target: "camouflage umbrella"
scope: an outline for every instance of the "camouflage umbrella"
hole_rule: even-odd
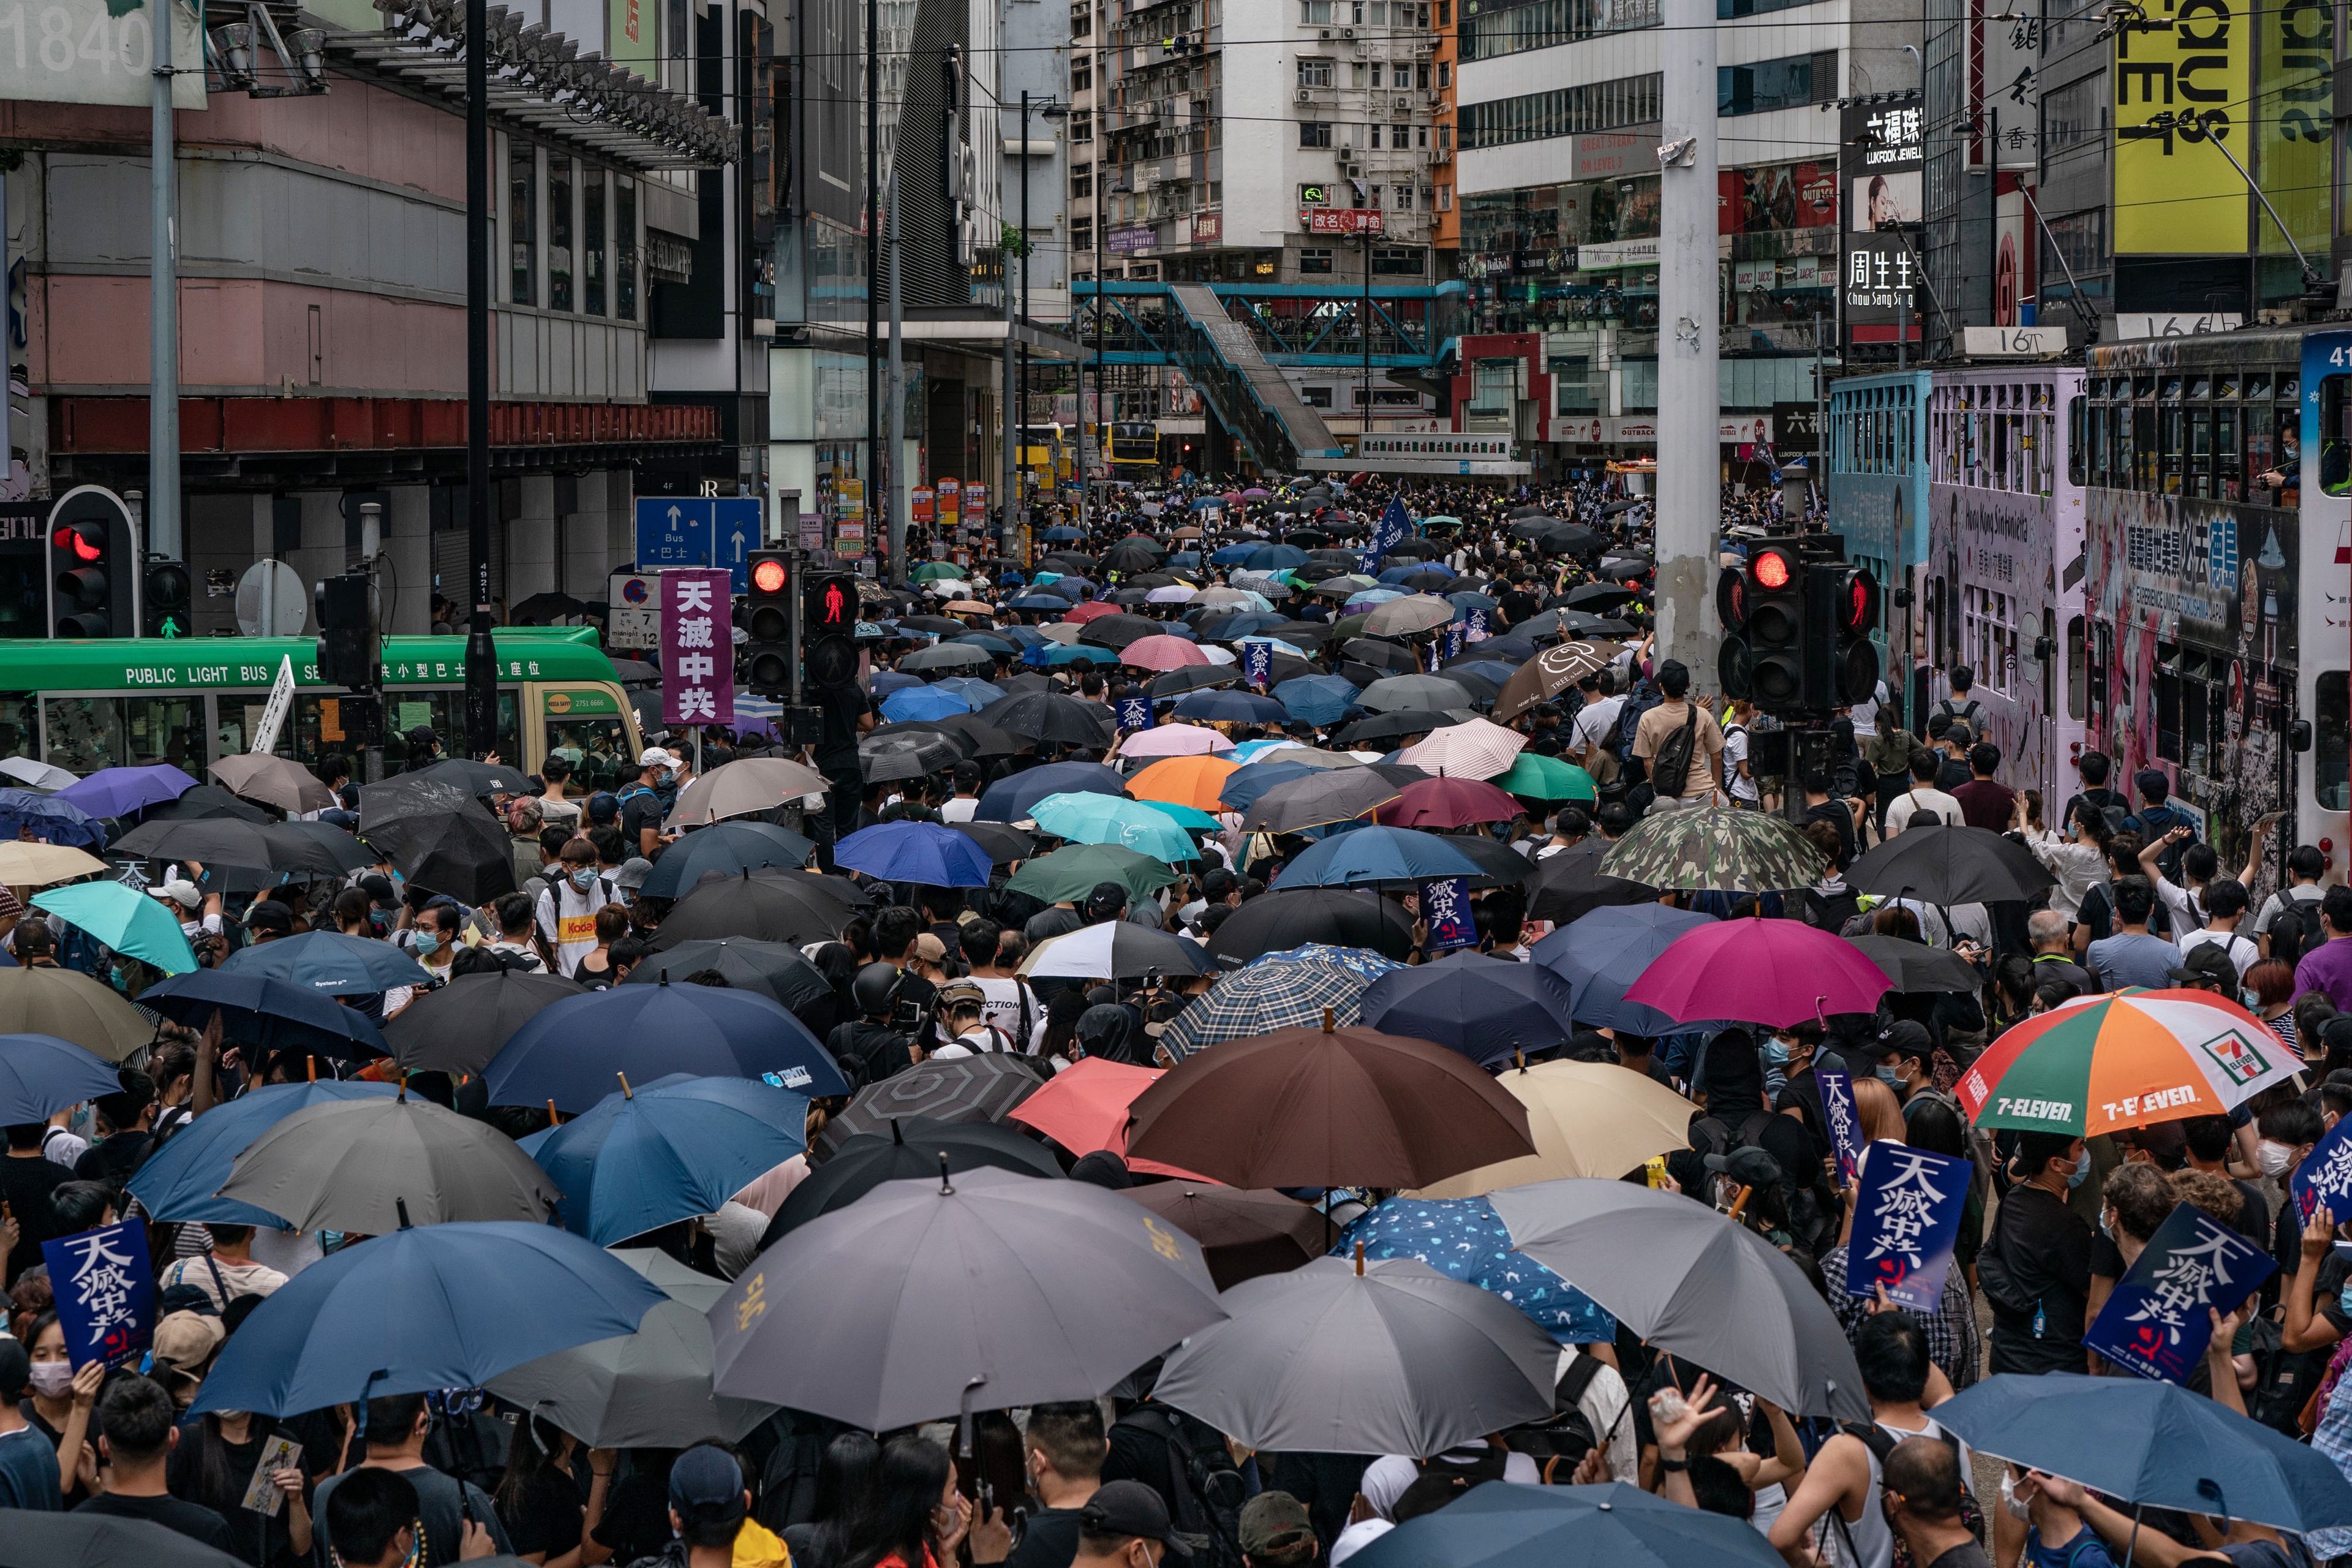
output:
[[[1701,806],[1672,809],[1645,816],[1601,858],[1600,869],[1607,875],[1643,883],[1662,889],[1758,892],[1810,888],[1821,879],[1827,867],[1824,858],[1793,826],[1779,816],[1759,812]]]

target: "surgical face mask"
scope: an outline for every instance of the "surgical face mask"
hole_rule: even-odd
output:
[[[431,955],[441,946],[441,937],[436,930],[420,928],[415,933],[414,942],[415,952],[420,957]]]
[[[68,1361],[33,1363],[30,1368],[29,1384],[35,1394],[52,1398],[62,1396],[70,1389],[74,1371]]]
[[[2090,1151],[2086,1147],[2067,1179],[2069,1189],[2080,1186],[2087,1178],[2092,1169],[2092,1159]]]
[[[593,867],[576,869],[571,873],[569,879],[575,889],[584,893],[589,890],[594,882],[596,874]]]
[[[2002,1506],[2015,1520],[2025,1521],[2030,1520],[2030,1509],[2027,1500],[2017,1496],[2013,1478],[2005,1469],[2000,1478],[2000,1490]]]
[[[2259,1142],[2256,1152],[2256,1164],[2262,1173],[2274,1179],[2284,1176],[2290,1168],[2293,1153],[2292,1147],[2272,1140],[2265,1139]]]
[[[1768,1038],[1763,1047],[1763,1059],[1769,1066],[1785,1067],[1790,1059],[1789,1047],[1786,1043],[1776,1038]]]
[[[2262,1005],[2258,993],[2252,988],[2241,988],[2241,1004],[2250,1011],[2257,1010]]]
[[[1893,1068],[1882,1065],[1874,1070],[1876,1078],[1891,1087],[1900,1087],[1902,1080],[1899,1075]]]

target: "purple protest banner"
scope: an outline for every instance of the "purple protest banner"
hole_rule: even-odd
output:
[[[1883,1141],[1871,1146],[1847,1252],[1846,1293],[1868,1299],[1882,1286],[1893,1302],[1926,1314],[1937,1310],[1945,1277],[1953,1257],[1972,1167],[1969,1162]]]
[[[134,1220],[44,1242],[41,1248],[54,1289],[56,1310],[71,1365],[77,1370],[94,1360],[110,1368],[142,1354],[151,1343],[156,1321],[153,1279],[143,1224]]]
[[[1815,1072],[1835,1160],[1838,1184],[1841,1190],[1853,1181],[1862,1146],[1858,1115],[1850,1075],[1841,1070],[1822,1068]]]
[[[660,633],[663,678],[663,717],[668,726],[734,723],[734,664],[730,572],[722,569],[673,569],[661,572]]]

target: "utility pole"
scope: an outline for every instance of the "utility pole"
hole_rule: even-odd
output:
[[[1000,276],[1005,329],[1000,374],[1001,386],[1000,403],[1002,439],[1000,483],[996,493],[1000,510],[999,545],[1013,526],[1018,474],[1015,454],[1017,412],[1014,405],[1017,396],[1015,369],[1015,295],[1012,275],[1014,247],[1005,244],[1000,232]],[[1021,95],[1019,130],[1024,183],[1026,168],[1026,134],[1031,94],[1024,89]],[[1024,226],[1019,244],[1025,248],[1027,237]]]
[[[885,525],[891,580],[902,586],[906,584],[907,487],[901,457],[904,451],[905,389],[903,350],[901,241],[898,215],[898,185],[895,166],[887,185],[889,281],[889,487],[886,498]]]
[[[866,343],[865,355],[866,420],[866,471],[863,476],[864,520],[871,542],[875,502],[878,497],[880,472],[880,393],[877,361],[880,299],[877,291],[880,191],[878,99],[881,86],[878,61],[878,0],[866,0],[866,100],[865,248]],[[883,575],[904,575],[903,563],[882,562]]]
[[[1019,513],[1007,510],[1000,538],[1000,553],[1017,528],[1027,524],[1026,479],[1029,439],[1026,432],[1031,367],[1031,349],[1025,339],[1020,347],[1018,408],[1021,421],[1020,453],[1015,477],[1016,488],[1006,499],[1021,502]],[[1030,93],[1023,90],[1020,168],[1021,270],[1020,319],[1025,333],[1032,321],[1030,286],[1033,263],[1029,201],[1030,147],[1027,135]]]
[[[180,457],[176,221],[173,47],[178,0],[153,0],[153,65],[151,93],[151,317],[150,471],[146,516],[147,549],[167,560],[183,558]],[[0,474],[8,462],[5,446],[0,444]],[[5,397],[5,375],[0,375],[0,397]]]
[[[1361,315],[1362,386],[1363,410],[1360,421],[1357,455],[1360,462],[1365,458],[1371,428],[1372,401],[1371,361],[1372,303],[1371,268],[1373,232],[1368,222],[1360,230],[1362,242],[1363,288]]]
[[[1658,648],[1688,667],[1702,689],[1714,687],[1717,632],[1707,609],[1716,572],[1714,545],[1720,521],[1719,395],[1718,372],[1720,302],[1717,257],[1717,40],[1715,9],[1708,0],[1664,0],[1659,319],[1658,459],[1655,541]]]
[[[489,328],[490,249],[486,0],[467,0],[465,50],[467,94],[467,461],[468,587],[472,605],[466,658],[467,751],[478,759],[497,750],[497,667],[490,626],[489,519]]]

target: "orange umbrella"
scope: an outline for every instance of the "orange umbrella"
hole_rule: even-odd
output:
[[[1127,782],[1127,794],[1139,800],[1153,800],[1187,805],[1214,814],[1225,809],[1219,802],[1224,782],[1240,765],[1208,754],[1164,758],[1139,772]]]
[[[1127,1131],[1131,1101],[1161,1076],[1162,1070],[1089,1058],[1071,1065],[1006,1115],[1008,1120],[1023,1122],[1077,1155],[1102,1151],[1120,1155],[1133,1171],[1206,1183],[1211,1180],[1171,1165],[1127,1157]]]

